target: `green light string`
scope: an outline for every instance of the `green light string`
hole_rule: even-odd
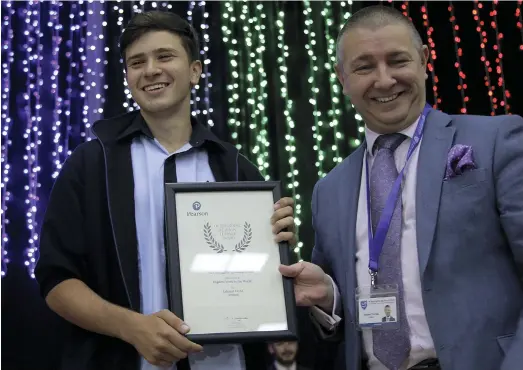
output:
[[[357,121],[358,138],[352,138],[349,140],[349,144],[352,149],[354,149],[361,145],[364,135],[364,125],[363,120],[360,114],[356,112],[354,107],[349,98],[345,95],[345,105],[347,109],[354,112],[354,116],[356,123]],[[346,21],[351,17],[352,13],[352,8],[353,2],[350,0],[348,1],[342,1],[340,4],[340,19],[339,30],[341,30]]]
[[[267,135],[263,125],[265,121],[266,125],[265,111],[260,109],[265,107],[266,99],[267,94],[262,94],[262,89],[267,80],[262,78],[264,73],[263,66],[263,62],[260,56],[263,56],[263,47],[260,40],[265,38],[261,26],[257,32],[256,28],[258,22],[257,17],[250,12],[249,1],[242,1],[240,20],[242,21],[242,31],[245,36],[244,41],[246,60],[246,71],[245,78],[247,81],[247,108],[249,124],[249,130],[250,150],[249,157],[257,166],[262,175],[267,179],[269,178],[268,147]],[[256,37],[253,35],[256,31]]]
[[[299,227],[301,224],[301,197],[298,191],[299,184],[298,179],[299,173],[296,164],[296,142],[294,132],[296,125],[292,118],[293,108],[293,101],[289,98],[288,79],[287,74],[288,70],[286,61],[289,56],[289,49],[284,40],[285,34],[285,11],[279,10],[277,15],[277,19],[276,23],[278,44],[277,45],[279,52],[277,59],[278,68],[279,70],[280,94],[285,104],[283,113],[285,118],[286,126],[286,131],[285,138],[286,144],[285,149],[288,155],[289,170],[287,174],[287,187],[291,193],[295,203],[295,216],[296,234],[299,238]],[[294,249],[299,261],[303,260],[301,256],[301,249],[303,244],[300,240]]]
[[[344,138],[342,134],[338,129],[339,122],[342,112],[342,108],[341,101],[343,97],[340,86],[335,73],[334,66],[336,63],[336,36],[332,36],[338,32],[334,25],[332,9],[332,5],[330,1],[325,1],[324,0],[322,14],[324,18],[325,34],[328,58],[324,66],[325,68],[325,72],[329,77],[329,82],[331,98],[331,107],[328,112],[328,116],[330,120],[329,125],[333,134],[333,143],[331,147],[331,153],[332,163],[328,164],[329,168],[332,168],[343,160],[340,154],[340,140]]]
[[[243,147],[239,142],[238,131],[241,125],[241,121],[238,119],[240,111],[238,107],[239,93],[239,73],[238,66],[239,60],[238,41],[234,35],[237,19],[234,13],[233,3],[229,2],[221,2],[222,20],[222,38],[227,50],[230,76],[229,77],[229,82],[227,86],[228,98],[228,116],[227,121],[229,128],[232,141],[239,150]]]
[[[255,8],[255,16],[253,21],[255,32],[254,40],[258,42],[256,49],[257,53],[254,67],[257,72],[257,77],[256,86],[259,86],[259,92],[257,96],[256,107],[258,122],[257,122],[259,129],[253,150],[257,152],[257,162],[260,171],[264,176],[266,180],[270,180],[269,169],[270,159],[269,155],[270,149],[270,143],[268,137],[268,117],[265,109],[268,105],[267,82],[267,77],[263,62],[263,57],[266,50],[265,43],[265,37],[266,27],[263,21],[267,19],[264,10],[263,3],[258,3]]]
[[[314,141],[315,143],[313,148],[316,152],[317,160],[315,163],[318,171],[318,177],[321,178],[325,176],[323,162],[325,158],[325,154],[321,148],[322,136],[320,130],[323,125],[321,118],[321,112],[319,111],[317,106],[319,89],[317,73],[318,73],[317,58],[313,50],[316,44],[316,34],[312,29],[313,21],[311,15],[312,11],[309,0],[304,0],[305,28],[304,32],[307,36],[308,41],[305,46],[309,60],[309,74],[308,81],[310,85],[310,90],[312,95],[309,101],[313,108],[314,125],[312,128]]]

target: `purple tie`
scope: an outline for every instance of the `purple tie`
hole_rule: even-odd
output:
[[[390,370],[398,370],[408,356],[410,351],[409,328],[406,318],[403,291],[401,263],[401,231],[402,219],[401,194],[396,204],[389,228],[379,260],[377,281],[378,285],[385,284],[397,284],[399,291],[399,297],[397,318],[400,328],[392,330],[373,330],[373,350],[375,357]],[[377,229],[378,222],[398,174],[394,158],[394,150],[406,139],[405,135],[396,133],[379,136],[375,143],[376,153],[370,175],[371,213],[373,230]]]

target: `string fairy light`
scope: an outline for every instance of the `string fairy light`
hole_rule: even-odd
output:
[[[316,35],[312,28],[313,23],[312,14],[312,9],[309,0],[304,0],[305,28],[303,32],[307,35],[307,42],[305,46],[309,61],[309,75],[308,80],[310,87],[311,95],[309,102],[312,106],[314,122],[313,127],[312,125],[314,144],[313,148],[316,152],[316,160],[315,165],[317,169],[318,178],[321,178],[325,176],[323,161],[324,162],[325,154],[321,146],[322,136],[320,131],[323,125],[321,118],[321,112],[318,108],[317,102],[318,102],[319,86],[317,82],[318,79],[316,75],[318,73],[317,58],[313,50],[316,44]]]
[[[9,147],[12,143],[9,135],[12,121],[10,115],[10,76],[11,66],[14,60],[14,54],[12,49],[13,31],[11,22],[14,12],[11,1],[2,2],[2,26],[1,31],[3,36],[2,49],[2,84],[1,88],[2,104],[1,110],[2,126],[1,155],[2,170],[1,179],[1,248],[0,252],[1,266],[1,278],[7,274],[7,266],[9,263],[9,256],[7,248],[9,240],[6,227],[9,223],[7,216],[8,203],[12,197],[8,189],[10,166],[8,162],[9,156]]]
[[[27,193],[26,204],[27,208],[26,221],[30,236],[28,246],[25,252],[26,256],[24,264],[28,269],[30,275],[34,280],[34,269],[38,254],[38,242],[39,238],[36,217],[38,210],[38,189],[40,185],[38,181],[38,175],[40,168],[38,154],[41,141],[40,137],[42,133],[39,126],[41,120],[40,111],[41,107],[40,100],[40,88],[43,84],[41,62],[43,58],[42,47],[40,39],[43,35],[40,28],[40,1],[29,1],[23,11],[26,24],[26,40],[23,49],[27,51],[23,61],[24,71],[27,75],[27,89],[25,95],[26,130],[24,134],[26,141],[26,154],[24,158],[27,162],[27,168],[23,171],[28,177],[28,185],[24,186]]]
[[[410,12],[409,5],[409,1],[403,1],[402,5],[401,6],[402,14],[406,17],[408,17],[412,22],[412,19],[409,14]]]
[[[507,100],[510,96],[510,92],[505,85],[505,80],[503,70],[503,53],[502,53],[500,40],[504,37],[503,33],[499,32],[498,28],[497,15],[497,8],[498,0],[494,0],[492,3],[492,11],[489,13],[493,20],[491,22],[491,28],[493,28],[495,32],[495,38],[496,42],[493,46],[493,49],[496,54],[495,62],[497,63],[496,72],[498,75],[497,84],[501,89],[502,96],[502,100],[500,104],[504,109],[504,113],[508,115],[510,107]]]
[[[342,133],[338,130],[340,117],[341,117],[341,98],[342,96],[340,86],[337,80],[334,68],[336,64],[336,40],[332,35],[335,31],[332,9],[332,5],[330,1],[323,1],[324,6],[321,13],[324,19],[325,31],[325,36],[327,47],[327,52],[328,58],[324,65],[325,69],[325,73],[329,75],[329,82],[331,98],[331,107],[327,113],[330,120],[329,125],[332,131],[333,137],[333,142],[331,148],[331,153],[330,157],[332,161],[326,165],[329,167],[327,171],[343,160],[340,154],[340,141],[343,137]]]
[[[80,54],[80,61],[75,63],[77,71],[78,80],[80,85],[80,96],[82,104],[81,106],[82,114],[82,123],[83,123],[80,135],[86,141],[88,125],[89,125],[88,118],[89,108],[86,103],[87,89],[88,91],[87,79],[85,78],[87,67],[87,61],[86,52],[87,46],[85,33],[87,24],[86,17],[86,13],[84,10],[84,4],[87,3],[83,0],[79,0],[78,4],[80,8],[79,14],[80,20],[80,26],[78,31],[79,39],[79,46],[78,51]]]
[[[484,23],[480,18],[479,10],[482,5],[480,6],[477,1],[474,1],[474,7],[472,11],[473,17],[477,24],[476,30],[479,36],[480,42],[481,56],[480,60],[483,62],[485,73],[484,81],[487,88],[487,93],[489,98],[491,110],[491,115],[494,116],[495,114],[495,105],[497,102],[493,96],[493,90],[494,88],[491,83],[491,79],[490,74],[493,71],[487,58],[485,49],[487,42],[486,32],[481,29]]]
[[[190,113],[194,116],[196,116],[200,115],[201,111],[199,108],[199,103],[200,99],[198,95],[199,85],[200,84],[196,84],[191,90],[191,99],[190,103],[192,108]],[[189,1],[189,4],[187,12],[187,21],[193,26],[194,26],[193,21],[194,10],[196,3],[196,1]]]
[[[84,109],[86,112],[84,137],[87,141],[91,140],[90,129],[92,124],[103,117],[103,105],[105,101],[103,94],[105,55],[103,50],[104,44],[104,34],[105,26],[103,22],[105,14],[105,4],[104,0],[96,1],[88,0],[87,5],[87,16],[85,24],[85,40],[86,46],[85,48],[84,73],[86,77],[86,95],[84,99]]]
[[[254,58],[252,67],[252,71],[255,72],[256,80],[256,97],[254,109],[257,120],[256,127],[252,127],[254,135],[253,139],[254,145],[252,149],[253,154],[257,154],[256,162],[260,171],[266,180],[270,180],[269,170],[270,164],[269,152],[270,144],[268,137],[268,117],[265,109],[267,105],[268,94],[267,93],[267,77],[263,61],[266,49],[265,44],[265,33],[266,27],[263,21],[266,17],[263,11],[263,3],[259,3],[254,6],[255,15],[248,20],[251,25],[251,31],[256,33],[251,40],[257,43],[254,49],[256,53],[250,53]]]
[[[211,74],[210,68],[211,60],[208,55],[210,42],[209,27],[207,20],[209,14],[206,10],[206,1],[199,1],[198,5],[201,13],[202,20],[200,26],[201,39],[203,40],[201,50],[200,52],[202,56],[203,66],[203,72],[201,77],[204,81],[204,104],[203,113],[209,126],[215,126],[211,115],[213,112],[211,105],[211,101],[210,92],[212,85],[210,78]]]
[[[450,14],[450,20],[452,27],[453,36],[455,53],[456,57],[456,61],[454,65],[458,72],[459,83],[457,87],[458,91],[460,92],[462,104],[461,113],[466,115],[467,111],[467,105],[469,98],[466,94],[467,85],[465,82],[466,76],[462,69],[461,64],[461,59],[463,51],[460,45],[461,40],[458,34],[459,26],[456,21],[456,18],[452,1],[449,1],[448,9]]]
[[[288,158],[289,170],[287,173],[287,189],[290,191],[295,203],[295,222],[296,228],[295,232],[299,240],[299,228],[301,224],[301,214],[302,210],[301,203],[301,196],[298,191],[299,184],[298,179],[299,172],[297,166],[296,148],[297,144],[295,139],[294,132],[296,125],[292,117],[294,109],[293,100],[289,97],[288,80],[288,70],[286,61],[289,56],[289,49],[284,40],[285,34],[285,11],[279,10],[277,15],[276,26],[277,30],[278,50],[277,63],[280,77],[279,80],[281,84],[280,89],[280,95],[284,101],[284,114],[286,126],[285,139],[286,144],[285,149],[288,153]],[[299,261],[302,261],[301,250],[303,246],[303,242],[299,241],[293,251],[297,254]]]
[[[240,97],[239,90],[240,78],[239,67],[239,58],[238,41],[234,31],[237,26],[237,18],[234,13],[233,2],[221,2],[222,22],[222,40],[226,47],[229,64],[229,80],[226,88],[228,92],[228,113],[227,122],[229,129],[231,138],[238,150],[243,149],[240,143],[238,134],[241,123],[239,116],[240,110],[238,106]]]
[[[59,56],[62,39],[60,33],[63,28],[59,21],[59,14],[62,3],[58,1],[54,0],[50,2],[49,20],[48,27],[51,29],[52,57],[51,65],[53,69],[50,79],[51,89],[54,100],[52,129],[53,135],[54,150],[52,153],[54,168],[52,175],[52,178],[56,178],[62,166],[62,161],[61,154],[63,153],[64,147],[61,142],[61,122],[60,117],[62,113],[62,107],[63,103],[62,98],[60,95],[60,86],[59,81],[60,69]]]
[[[428,9],[428,5],[426,1],[421,7],[422,16],[423,20],[423,24],[426,30],[428,41],[429,55],[429,59],[427,63],[427,68],[428,68],[432,78],[433,86],[434,103],[433,105],[434,109],[438,109],[438,104],[441,104],[441,99],[438,93],[438,84],[439,80],[435,73],[434,62],[437,58],[434,41],[432,37],[432,34],[434,30],[430,25],[429,20]]]
[[[517,26],[520,31],[522,42],[519,47],[520,50],[523,51],[523,16],[521,10],[523,0],[518,0],[517,3],[516,9],[515,16],[517,19]]]
[[[269,172],[269,143],[267,139],[267,131],[266,127],[268,119],[265,112],[267,94],[265,89],[267,81],[263,63],[263,56],[265,49],[265,37],[264,33],[265,25],[261,22],[261,18],[264,17],[262,4],[255,5],[253,15],[251,11],[248,1],[242,1],[240,19],[243,23],[242,27],[245,37],[246,73],[245,77],[247,81],[247,107],[246,112],[249,116],[249,128],[250,152],[249,156],[256,164],[260,172],[267,181],[270,177]]]
[[[124,13],[123,4],[121,6],[122,0],[116,0],[110,4],[114,4],[111,9],[115,15],[117,20],[117,26],[119,26],[120,36],[124,31]],[[131,93],[128,87],[126,78],[124,76],[123,81],[125,99],[122,104],[124,108],[127,112],[133,111],[138,108],[137,104],[133,101]],[[123,75],[125,76],[125,70],[123,58],[120,55],[119,62],[121,66]]]
[[[365,130],[364,129],[363,119],[360,114],[355,111],[355,108],[348,97],[345,96],[345,100],[347,108],[354,113],[354,118],[356,122],[357,127],[358,137],[352,138],[349,139],[349,144],[351,149],[354,149],[360,146],[362,142]],[[342,1],[340,4],[340,20],[339,29],[341,30],[345,23],[352,15],[352,1]]]

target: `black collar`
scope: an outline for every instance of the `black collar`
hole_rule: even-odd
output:
[[[145,120],[139,111],[134,111],[115,118],[96,122],[93,126],[93,130],[96,136],[104,142],[108,140],[117,142],[126,141],[140,135],[144,135],[154,140],[154,136],[151,131]],[[189,142],[193,147],[197,147],[211,143],[220,148],[226,151],[226,146],[210,129],[206,127],[194,117],[191,116],[192,133]]]

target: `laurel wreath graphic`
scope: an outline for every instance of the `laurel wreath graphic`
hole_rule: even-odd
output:
[[[249,246],[252,238],[252,232],[251,227],[249,223],[245,222],[244,227],[244,235],[242,239],[239,243],[235,245],[234,251],[241,253],[242,252]]]
[[[211,227],[212,226],[208,223],[207,222],[204,226],[204,237],[207,243],[212,249],[218,253],[221,253],[225,251],[224,246],[215,240],[212,234]]]

